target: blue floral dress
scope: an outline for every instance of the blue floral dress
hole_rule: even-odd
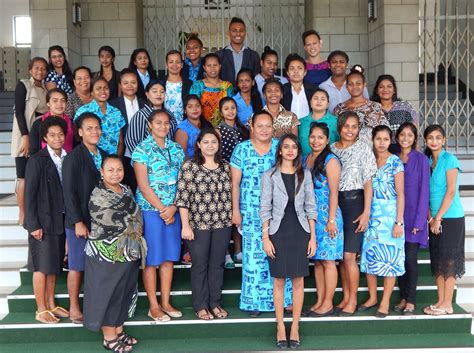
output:
[[[396,200],[397,196],[395,186],[395,181],[394,176],[399,173],[404,171],[404,167],[402,161],[395,155],[391,155],[387,160],[386,164],[378,169],[372,181],[373,187],[373,198],[371,208],[371,213],[367,231],[364,234],[360,264],[360,268],[361,272],[383,277],[397,277],[403,275],[405,271],[404,263],[405,259],[404,245],[405,241],[404,235],[398,238],[392,237],[392,232],[396,218]]]
[[[317,260],[339,260],[343,258],[343,247],[344,243],[343,226],[343,220],[340,208],[338,207],[336,211],[336,223],[338,231],[335,237],[330,237],[325,228],[328,222],[329,214],[329,187],[327,177],[321,174],[319,177],[313,180],[317,209],[318,219],[316,223],[316,232],[317,248],[315,256],[310,259]],[[327,155],[325,162],[325,170],[329,161],[332,159],[339,160],[333,153]],[[304,160],[304,165],[306,165],[306,156]]]
[[[232,155],[230,162],[231,166],[241,171],[242,175],[240,187],[240,210],[242,218],[242,250],[243,254],[242,267],[242,283],[239,309],[246,311],[274,311],[273,292],[273,279],[270,275],[267,257],[263,249],[262,238],[262,224],[259,216],[260,202],[260,187],[262,174],[275,165],[275,156],[278,140],[272,139],[272,146],[267,154],[259,155],[255,150],[250,139],[237,145]],[[284,292],[284,307],[292,304],[292,292],[291,281],[287,280]]]
[[[167,110],[172,113],[176,120],[179,125],[183,120],[183,113],[184,115],[182,96],[182,90],[183,82],[172,82],[166,81],[166,92],[164,105]]]

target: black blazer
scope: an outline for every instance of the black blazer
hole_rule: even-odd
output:
[[[145,92],[146,94],[145,88],[139,75],[138,70],[136,70],[136,73],[138,81],[138,85],[137,96],[145,100],[147,100]],[[156,72],[152,71],[148,71],[150,77],[150,81],[155,80],[157,79],[157,75]]]
[[[183,82],[185,80],[190,80],[189,77],[189,67],[183,61],[183,67],[181,70],[181,77],[183,78]],[[202,57],[200,60],[200,68],[199,68],[196,80],[201,80],[204,78],[203,59]]]
[[[126,109],[124,98],[123,96],[120,96],[109,102],[109,104],[110,104],[116,108],[119,109],[123,117],[124,117],[125,123],[124,127],[122,129],[123,139],[125,139],[126,133],[128,129],[129,120],[133,117],[127,118],[127,114]],[[147,100],[142,98],[137,95],[137,98],[139,109],[142,109],[145,105],[147,101]]]
[[[55,234],[59,235],[64,233],[63,209],[64,211],[63,191],[59,174],[47,148],[44,148],[30,158],[29,159],[26,167],[25,182],[25,213],[24,228],[30,233],[41,228],[45,234]]]
[[[93,190],[99,183],[101,178],[100,173],[95,166],[93,159],[89,151],[85,145],[81,143],[70,153],[66,157],[63,163],[62,169],[63,183],[63,189],[65,208],[66,212],[65,217],[65,227],[74,229],[76,223],[83,222],[87,226],[90,231],[91,227],[91,219],[88,207],[90,196]],[[97,148],[102,157],[106,156],[105,152]]]
[[[237,73],[235,71],[233,55],[231,50],[223,48],[215,53],[220,57],[222,68],[221,66],[220,76],[222,80],[229,81],[235,86],[235,79]],[[246,68],[251,70],[255,77],[260,71],[260,58],[257,52],[249,48],[245,48],[243,52],[243,57],[241,69]]]
[[[291,111],[291,106],[293,98],[292,94],[291,83],[289,82],[283,85],[283,97],[281,103],[286,110]],[[311,99],[315,91],[315,90],[319,87],[313,84],[304,82],[303,86],[310,110],[311,112]]]

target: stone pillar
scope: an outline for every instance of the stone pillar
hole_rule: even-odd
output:
[[[418,51],[419,40],[418,35],[418,13],[419,9],[418,0],[377,0],[377,19],[369,24],[369,89],[371,90],[378,76],[382,74],[390,74],[394,76],[396,80],[398,89],[398,96],[410,102],[416,110],[418,110],[419,88],[418,78],[419,74]]]
[[[305,0],[305,29],[314,29],[320,33],[323,43],[321,51],[324,58],[332,51],[339,50],[346,51],[350,58],[350,65],[359,64],[364,67],[368,67],[368,31],[367,8],[367,0]]]

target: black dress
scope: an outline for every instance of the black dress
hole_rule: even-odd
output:
[[[271,276],[275,278],[293,278],[309,276],[309,260],[307,256],[308,244],[311,235],[305,231],[301,225],[297,216],[294,204],[295,192],[295,174],[287,174],[281,173],[282,177],[288,196],[288,201],[283,218],[276,234],[270,235],[270,239],[274,246],[276,257],[275,259],[268,258],[270,271]]]

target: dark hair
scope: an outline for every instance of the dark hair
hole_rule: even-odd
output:
[[[194,41],[198,42],[201,47],[203,47],[203,43],[200,38],[199,38],[197,34],[193,34],[189,36],[186,42],[186,46],[190,41]]]
[[[191,100],[195,100],[198,101],[202,109],[202,104],[200,99],[197,95],[193,94],[190,94],[184,99],[183,104],[183,112],[184,110],[183,120],[188,118],[187,117],[186,112],[186,107]],[[201,110],[201,114],[199,118],[201,129],[209,127],[212,127],[211,123],[206,120]]]
[[[118,80],[120,84],[122,80],[125,75],[134,75],[137,80],[139,79],[136,70],[129,68],[125,68],[120,71],[119,77]]]
[[[358,122],[359,129],[360,131],[360,119],[356,112],[352,111],[347,111],[339,115],[337,123],[337,130],[340,135],[340,131],[341,132],[343,126],[344,126],[349,118],[356,118]]]
[[[221,64],[221,61],[219,56],[215,53],[209,53],[205,55],[202,62],[202,65],[205,65],[208,59],[214,58],[219,62],[217,63]]]
[[[261,110],[263,108],[262,103],[262,102],[258,88],[256,84],[254,84],[251,88],[250,94],[251,98],[251,104],[253,111]],[[238,80],[240,75],[243,74],[248,74],[253,82],[255,79],[253,72],[249,69],[245,68],[242,68],[238,73],[236,77],[236,82],[234,90],[235,91],[234,93],[240,92],[240,88],[238,86]]]
[[[328,143],[316,158],[313,165],[311,172],[313,179],[317,179],[321,181],[321,176],[327,176],[325,168],[326,157],[332,152]],[[314,129],[320,129],[323,133],[329,140],[330,132],[327,124],[319,122],[314,122],[310,124],[310,129],[308,137],[311,135]]]
[[[107,83],[107,87],[108,86],[108,82],[104,77],[100,76],[98,77],[93,78],[93,79],[90,86],[90,92],[92,92],[94,87],[99,81],[103,81],[103,82]]]
[[[63,69],[63,73],[65,76],[67,81],[70,85],[71,87],[73,86],[72,77],[72,72],[68,63],[64,49],[60,46],[58,45],[54,45],[50,47],[49,46],[48,53],[49,62],[48,67],[48,71],[54,71],[54,66],[51,61],[51,55],[52,51],[59,51],[63,56],[64,60]]]
[[[363,80],[364,84],[366,80],[364,73],[365,71],[363,67],[361,65],[357,64],[353,66],[352,67],[349,74],[346,76],[346,80],[348,80],[350,76],[355,75],[356,75],[360,76]]]
[[[392,132],[389,126],[385,125],[376,125],[372,130],[372,141],[374,140],[377,134],[378,133],[384,131],[388,133],[390,138],[390,142],[392,139]]]
[[[46,95],[46,102],[48,103],[50,101],[51,97],[54,93],[58,93],[62,95],[66,101],[68,100],[67,95],[62,89],[58,88],[53,88],[48,91]]]
[[[254,112],[251,118],[251,126],[254,127],[257,119],[255,118],[258,116],[264,115],[270,117],[271,119],[271,121],[273,121],[273,117],[272,116],[269,112],[264,110],[262,110]]]
[[[80,115],[74,120],[75,129],[78,130],[82,127],[84,120],[88,119],[92,119],[96,120],[99,124],[100,128],[101,126],[101,120],[98,116],[91,112],[85,112]]]
[[[236,114],[235,123],[237,128],[243,137],[244,141],[249,139],[249,133],[248,129],[244,126],[240,120],[240,118]],[[219,102],[219,110],[222,116],[222,109],[225,103],[229,102],[233,102],[235,105],[237,110],[237,104],[235,100],[233,98],[229,97],[223,97]]]
[[[245,23],[241,18],[237,17],[232,17],[230,22],[229,25],[229,30],[231,26],[231,25],[237,23],[244,25],[244,27],[246,27]]]
[[[378,88],[378,87],[382,81],[387,80],[393,85],[394,89],[394,93],[392,97],[393,101],[395,101],[399,100],[397,93],[398,92],[396,83],[395,78],[391,75],[387,74],[383,74],[378,77],[374,86],[373,91],[371,98],[371,100],[380,103],[381,101],[380,97],[377,92]]]
[[[337,56],[341,56],[344,57],[347,63],[349,62],[349,57],[347,53],[341,50],[334,50],[336,51],[332,51],[328,56],[327,61],[330,63],[333,58]]]
[[[261,55],[261,61],[264,61],[268,55],[273,55],[277,57],[278,59],[278,55],[276,51],[272,49],[268,46],[265,46],[264,49],[263,53]]]
[[[89,68],[85,66],[80,66],[76,68],[73,72],[73,79],[77,78],[76,77],[77,72],[81,70],[86,70],[91,78],[92,78],[92,73],[90,69],[91,68]]]
[[[312,98],[315,94],[319,92],[324,93],[327,98],[327,99],[329,103],[330,96],[329,98],[329,93],[325,90],[321,88],[317,88],[313,93],[311,97]]]
[[[301,63],[302,63],[306,70],[306,63],[303,57],[296,53],[291,53],[286,57],[284,66],[287,72],[292,61],[297,61]]]
[[[435,131],[439,131],[445,139],[446,135],[444,128],[440,125],[438,124],[434,124],[429,126],[424,130],[423,136],[425,140],[427,139],[428,135]],[[424,152],[427,157],[431,157],[432,156],[432,152],[427,145],[425,148]]]
[[[414,134],[415,138],[413,143],[411,147],[412,150],[416,148],[417,141],[418,137],[418,131],[416,126],[411,122],[404,122],[404,123],[400,125],[396,132],[395,137],[396,140],[398,145],[400,146],[400,143],[399,145],[398,140],[399,136],[404,129],[408,128]]]
[[[171,123],[172,118],[171,114],[165,109],[158,109],[156,110],[155,110],[148,116],[147,121],[150,123],[154,121],[156,116],[157,116],[160,114],[165,114],[168,118]]]
[[[49,69],[49,65],[47,60],[42,57],[33,57],[30,61],[28,67],[29,70],[31,70],[36,62],[43,62],[48,70]]]
[[[281,136],[276,150],[276,163],[277,169],[281,167],[282,160],[282,156],[281,151],[282,151],[283,143],[286,139],[289,139],[295,143],[296,143],[298,149],[298,153],[297,157],[293,161],[293,167],[295,167],[295,171],[297,176],[297,181],[296,193],[298,193],[302,184],[304,180],[304,171],[302,163],[302,148],[297,136],[291,133],[288,133]],[[276,167],[274,171],[272,174],[276,172]]]
[[[149,62],[147,69],[151,79],[157,78],[156,77],[156,73],[150,56],[148,52],[145,48],[136,48],[132,53],[130,58],[129,65],[128,67],[132,69],[137,70],[137,67],[135,63],[134,63],[139,53],[144,53],[147,55]]]
[[[111,55],[113,59],[115,59],[116,53],[115,55],[115,50],[111,47],[107,45],[103,46],[101,46],[98,51],[99,58],[102,51],[108,52]],[[103,76],[103,68],[101,64],[100,66],[99,75],[102,76]],[[112,60],[112,71],[116,71],[115,70],[114,60]]]
[[[313,29],[305,31],[302,33],[302,37],[303,45],[305,44],[305,40],[308,36],[313,35],[317,36],[318,39],[321,40],[320,34],[315,30]]]
[[[174,55],[180,55],[178,56],[182,59],[180,60],[183,61],[183,59],[180,51],[174,49],[169,51],[168,51],[165,56],[165,60],[167,63],[167,61],[169,57],[169,56]]]
[[[56,116],[49,116],[40,123],[39,130],[40,138],[43,142],[44,141],[50,127],[55,126],[59,126],[62,130],[65,136],[67,133],[68,127],[66,122],[62,117]]]
[[[219,145],[219,147],[214,157],[214,161],[221,167],[223,165],[223,161],[221,153],[221,139],[219,134],[214,128],[210,127],[202,128],[197,138],[194,147],[194,151],[193,160],[196,164],[201,165],[205,164],[205,159],[200,148],[198,147],[198,143],[200,143],[206,134],[211,134],[217,138]]]
[[[124,162],[122,157],[116,154],[108,154],[110,155],[106,155],[102,158],[101,167],[102,168],[103,168],[105,164],[108,160],[117,160],[121,162],[123,166]]]
[[[151,79],[145,88],[145,91],[148,92],[150,91],[153,86],[157,84],[161,85],[164,89],[166,92],[166,83],[164,81],[156,79],[153,79],[152,81]]]
[[[277,84],[279,87],[283,95],[283,85],[279,79],[275,78],[270,78],[266,80],[265,81],[265,82],[262,89],[262,92],[265,93],[267,87],[271,84]]]

